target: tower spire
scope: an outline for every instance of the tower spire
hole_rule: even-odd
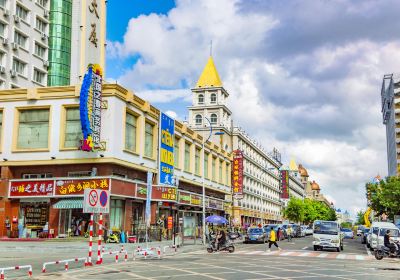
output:
[[[212,55],[212,39],[210,42],[210,58]]]
[[[203,71],[198,80],[196,86],[197,88],[210,87],[222,87],[222,83],[217,70],[216,69],[212,56],[210,55],[210,56],[205,67],[204,67]],[[211,54],[212,49],[210,46],[210,54]]]

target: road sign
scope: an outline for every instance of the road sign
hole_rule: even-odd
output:
[[[83,213],[109,213],[109,191],[107,190],[95,189],[85,189],[84,194]]]

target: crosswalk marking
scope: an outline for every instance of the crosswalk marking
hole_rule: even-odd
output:
[[[345,259],[347,255],[345,254],[340,254],[335,258],[340,259]]]
[[[330,254],[324,253],[320,254],[316,257],[320,258],[324,258],[328,256]]]

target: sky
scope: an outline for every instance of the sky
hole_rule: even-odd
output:
[[[190,89],[195,85],[208,58],[212,39],[212,54],[224,87],[230,93],[228,105],[232,111],[235,125],[242,127],[267,150],[278,148],[282,154],[284,163],[288,163],[292,157],[307,169],[311,179],[319,184],[324,194],[340,208],[349,210],[354,216],[357,210],[366,209],[365,184],[378,174],[383,177],[387,175],[385,127],[382,123],[380,108],[380,91],[383,75],[389,73],[398,73],[397,68],[400,64],[400,38],[398,34],[400,22],[397,12],[400,8],[400,2],[395,0],[376,1],[372,0],[355,1],[345,0],[328,1],[322,0],[283,1],[251,0],[123,0],[108,1],[107,36],[107,58],[106,79],[123,85],[161,109],[184,121],[188,115],[187,106],[191,106],[192,98]]]

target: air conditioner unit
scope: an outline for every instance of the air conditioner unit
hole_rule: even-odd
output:
[[[7,38],[3,38],[3,45],[7,45],[8,43],[8,39]]]
[[[15,42],[11,43],[11,45],[13,50],[17,50],[19,46],[16,42]]]
[[[11,77],[16,77],[17,73],[15,70],[10,70]]]
[[[10,16],[10,10],[6,10],[8,9],[4,10],[4,16],[6,17]]]
[[[43,61],[43,66],[46,67],[50,66],[49,65],[49,62],[46,60]]]
[[[0,66],[0,73],[5,73],[5,67],[4,66]]]
[[[46,33],[42,32],[41,34],[41,38],[42,40],[46,40],[47,38],[47,37]]]
[[[44,10],[44,17],[47,18],[49,17],[49,11],[48,10]]]
[[[20,17],[18,15],[14,15],[14,21],[15,23],[19,23],[20,21]]]

